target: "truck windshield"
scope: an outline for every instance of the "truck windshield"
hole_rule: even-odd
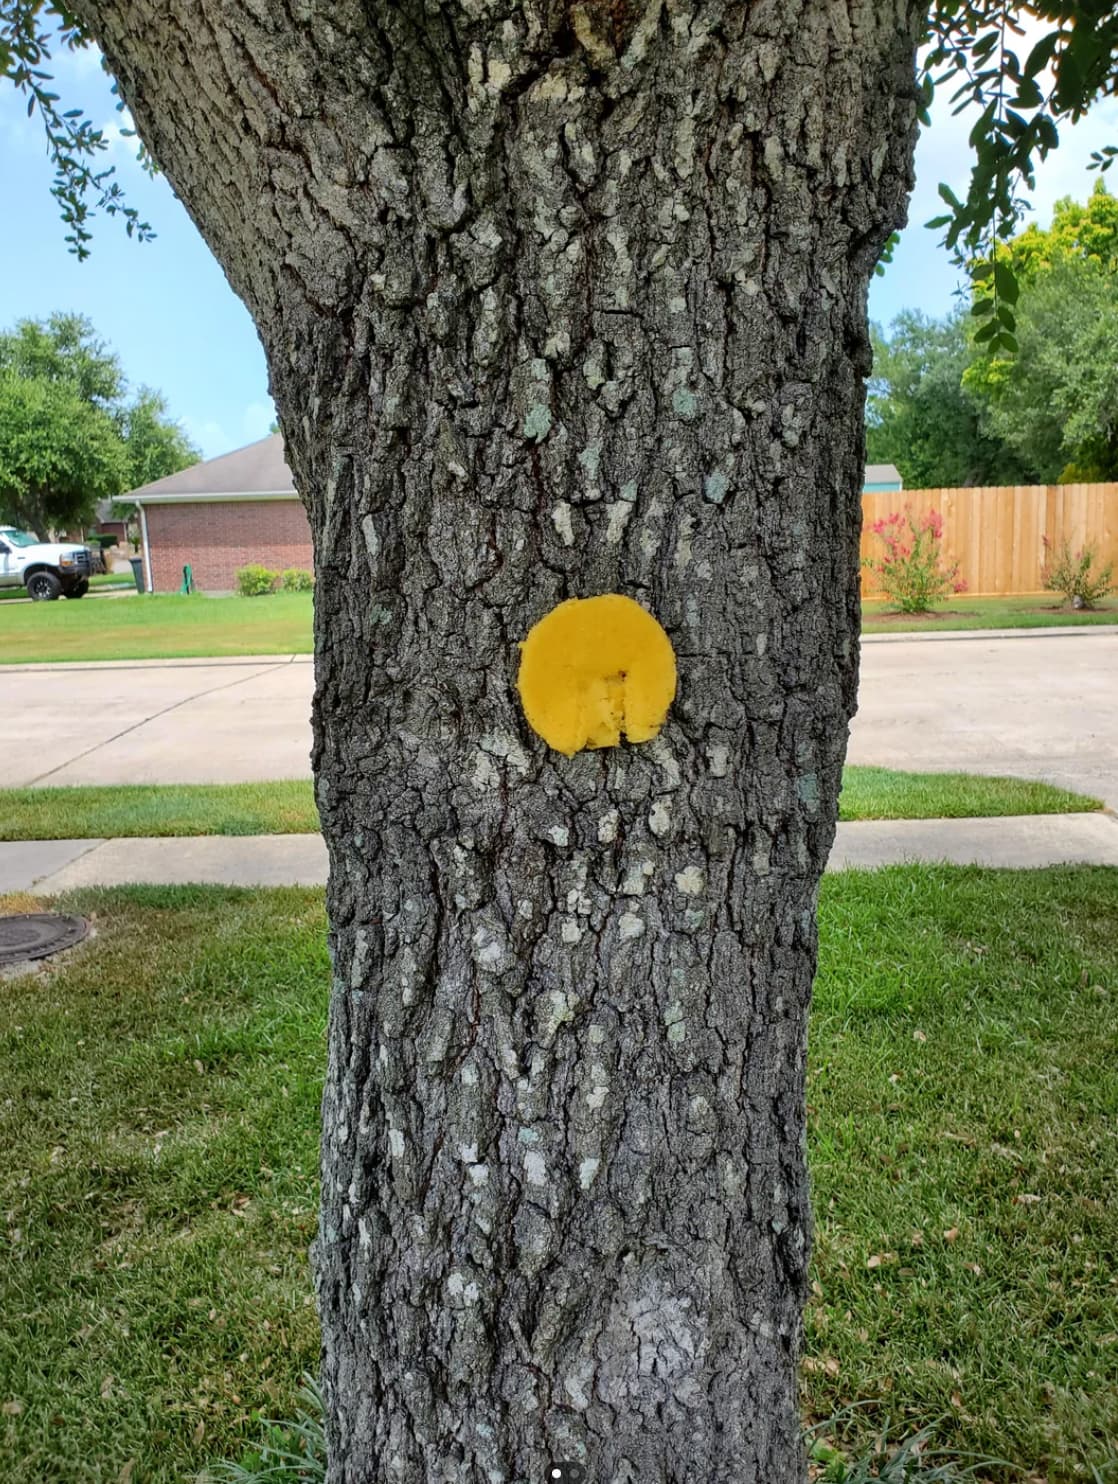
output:
[[[0,530],[0,536],[12,546],[21,548],[33,546],[39,544],[36,536],[28,532],[11,529]]]

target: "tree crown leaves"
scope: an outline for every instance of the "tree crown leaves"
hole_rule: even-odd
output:
[[[41,533],[71,527],[89,519],[99,501],[116,496],[189,465],[200,456],[179,424],[172,419],[161,393],[143,386],[129,402],[127,382],[118,357],[98,338],[90,321],[79,315],[57,312],[44,321],[26,319],[0,334],[0,520],[24,525]]]

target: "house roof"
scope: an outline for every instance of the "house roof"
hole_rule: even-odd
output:
[[[277,433],[245,447],[213,459],[203,461],[134,490],[121,498],[139,503],[166,503],[210,500],[295,498],[296,492],[291,472],[285,461],[282,436]]]
[[[864,481],[864,488],[881,487],[898,490],[902,488],[902,478],[896,466],[890,462],[882,464],[870,464],[865,466]]]

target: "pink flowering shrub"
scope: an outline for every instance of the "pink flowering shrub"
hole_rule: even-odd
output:
[[[882,590],[902,613],[927,613],[933,606],[951,594],[966,591],[966,583],[958,577],[958,564],[945,565],[941,549],[943,526],[940,513],[931,509],[917,519],[909,506],[902,512],[894,513],[873,523],[870,529],[883,542],[884,550],[882,556],[867,559],[865,564],[875,575]]]
[[[1112,563],[1095,570],[1095,549],[1090,543],[1074,553],[1066,540],[1057,546],[1044,536],[1045,557],[1042,572],[1042,580],[1046,589],[1061,593],[1066,602],[1077,608],[1092,608],[1115,589]]]

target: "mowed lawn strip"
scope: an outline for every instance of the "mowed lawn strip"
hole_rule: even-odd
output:
[[[0,790],[0,840],[21,840],[217,835],[237,836],[318,832],[320,826],[311,783],[303,779],[232,785],[127,785]]]
[[[66,905],[93,917],[96,937],[55,967],[5,982],[0,1003],[0,1136],[8,1153],[0,1166],[0,1191],[8,1223],[0,1228],[0,1397],[6,1405],[0,1435],[5,1479],[114,1481],[121,1477],[166,1484],[192,1479],[206,1459],[259,1429],[254,1410],[281,1415],[290,1408],[299,1375],[317,1365],[318,1339],[307,1256],[316,1221],[316,1135],[325,1051],[323,1034],[328,973],[321,892],[140,889],[82,895]]]
[[[0,664],[70,662],[303,653],[313,652],[311,593],[279,593],[256,598],[161,595],[137,595],[133,598],[7,604],[0,613]]]
[[[931,867],[848,873],[825,880],[820,909],[821,964],[811,1019],[808,1096],[815,1241],[803,1382],[808,1413],[815,1419],[864,1402],[869,1417],[890,1417],[906,1434],[938,1418],[937,1439],[956,1452],[998,1456],[1019,1466],[994,1477],[1063,1483],[1110,1477],[1118,1462],[1118,1387],[1114,1387],[1118,1310],[1113,1255],[1118,1248],[1118,1058],[1118,869],[1059,868],[1033,872]],[[859,1406],[848,1425],[861,1431],[868,1421]]]
[[[952,598],[927,615],[908,615],[899,613],[884,599],[865,599],[862,606],[863,634],[883,632],[938,632],[993,628],[1077,627],[1118,624],[1118,598],[1110,597],[1091,610],[1077,610],[1063,604],[1057,594],[1047,593],[1010,597],[969,597],[965,594]]]
[[[0,616],[0,664],[313,653],[311,593],[279,593],[257,598],[153,595],[110,601],[3,604]],[[1118,601],[1110,599],[1091,612],[1056,607],[1053,594],[1012,598],[966,598],[953,599],[933,615],[912,617],[893,613],[883,600],[868,600],[863,606],[863,632],[943,631],[990,628],[1076,626],[1118,623]]]
[[[317,832],[319,824],[310,781],[296,780],[255,784],[151,786],[141,785],[0,790],[0,840],[207,835],[241,835]],[[1031,781],[956,774],[905,773],[876,768],[848,767],[839,807],[842,820],[996,816],[1100,810],[1100,801]]]
[[[895,771],[878,767],[852,766],[845,768],[839,811],[841,820],[965,818],[1085,812],[1097,812],[1103,808],[1103,801],[1046,784],[1024,779],[953,773]]]
[[[1118,872],[1096,869],[1008,872],[912,867],[827,878],[820,897],[821,961],[812,1019],[808,1099],[816,1236],[803,1382],[805,1420],[821,1420],[856,1402],[838,1442],[858,1452],[887,1420],[900,1433],[933,1424],[943,1446],[1012,1460],[992,1478],[1067,1481],[1110,1476],[1118,1433],[1118,1393],[1112,1384],[1118,1305],[1112,1258],[1118,1247],[1118,1064]],[[57,905],[93,916],[97,936],[51,966],[5,983],[0,1003],[0,1193],[7,1220],[0,1228],[0,1375],[4,1453],[10,1478],[118,1478],[126,1471],[150,1484],[190,1479],[209,1459],[237,1457],[260,1437],[259,1415],[292,1416],[301,1375],[317,1368],[318,1346],[306,1249],[314,1229],[318,1115],[329,973],[319,892],[136,888],[74,894]]]

